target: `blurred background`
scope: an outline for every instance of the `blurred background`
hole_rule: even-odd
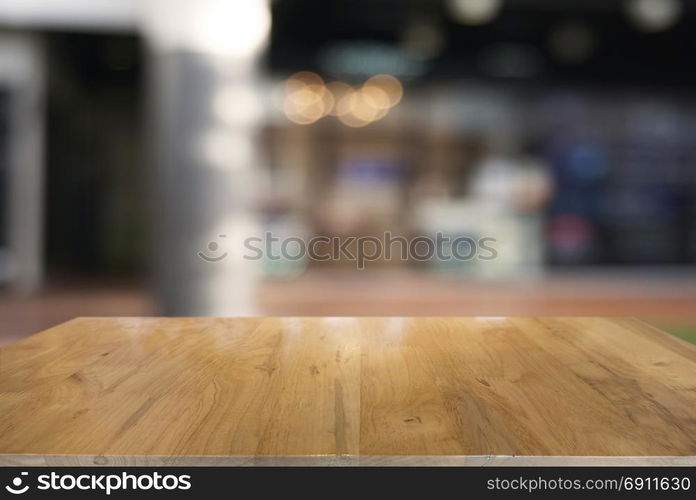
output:
[[[696,43],[696,4],[680,0],[198,0],[1,0],[0,5],[0,345],[76,316],[148,315],[633,315],[696,343],[696,70],[692,61]],[[371,262],[360,272],[353,262],[289,259],[245,261],[243,239],[267,231],[281,237],[405,235],[495,237],[498,258],[492,261]],[[224,259],[214,263],[199,258],[199,253]]]

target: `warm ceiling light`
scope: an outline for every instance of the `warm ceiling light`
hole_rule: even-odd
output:
[[[318,74],[308,71],[302,71],[294,74],[286,81],[285,89],[288,94],[290,94],[298,90],[305,89],[303,88],[315,89],[324,85],[324,81]]]
[[[338,118],[343,124],[353,128],[358,128],[363,127],[373,122],[369,121],[364,121],[350,113],[349,114],[341,115]]]
[[[339,114],[338,105],[341,101],[343,97],[353,92],[353,88],[346,83],[339,81],[335,81],[326,85],[327,90],[331,93],[333,100],[333,105],[329,111],[329,114],[336,116]]]
[[[283,110],[287,118],[297,124],[307,125],[315,122],[328,114],[334,106],[334,97],[324,84],[323,79],[315,73],[303,71],[295,74],[288,79],[285,84],[285,98],[283,106]]]
[[[392,108],[391,99],[385,90],[375,85],[365,85],[360,91],[364,99],[374,108],[382,110]]]
[[[338,105],[337,111],[339,120],[346,125],[357,128],[365,126],[380,119],[386,114],[386,110],[381,110],[374,107],[365,99],[362,91],[353,91],[342,98]]]
[[[326,84],[320,76],[311,72],[304,71],[292,75],[284,84],[285,95],[283,105],[283,111],[288,119],[297,124],[306,125],[314,123],[328,114],[335,116],[344,124],[351,127],[363,127],[384,117],[392,107],[399,103],[403,96],[403,88],[398,79],[390,75],[376,75],[369,79],[357,90],[346,83],[337,81]]]
[[[626,10],[629,17],[635,26],[643,31],[652,32],[656,32],[663,31],[673,26],[679,19],[681,15],[683,6],[680,0],[630,0],[626,5]]]
[[[304,125],[308,125],[314,123],[325,116],[325,108],[321,102],[321,100],[309,105],[299,105],[295,104],[291,101],[286,101],[284,107],[285,116],[291,121],[297,124]]]
[[[469,25],[478,25],[485,24],[493,20],[499,12],[502,5],[502,0],[448,0],[447,4],[451,15],[454,20],[462,24]]]
[[[368,122],[372,122],[380,119],[386,115],[388,109],[375,107],[366,96],[363,91],[357,91],[350,96],[350,105],[351,113],[357,118]]]
[[[403,87],[399,80],[393,76],[384,74],[385,75],[377,75],[372,77],[364,84],[363,89],[371,98],[379,102],[379,95],[383,94],[387,96],[388,102],[387,107],[392,107],[399,103],[403,96]]]

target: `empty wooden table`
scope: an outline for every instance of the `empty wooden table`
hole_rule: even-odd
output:
[[[696,463],[696,348],[634,319],[540,317],[400,318],[78,318],[0,349],[0,464],[199,464],[543,464]]]

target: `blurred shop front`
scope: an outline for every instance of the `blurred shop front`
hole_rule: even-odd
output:
[[[688,1],[400,0],[206,0],[181,4],[169,0],[84,2],[64,0],[49,8],[39,2],[7,1],[0,10],[0,199],[2,203],[0,226],[0,326],[15,338],[75,315],[328,315],[448,314],[453,315],[558,314],[636,315],[652,319],[688,338],[696,318],[696,98],[696,71],[690,61],[696,12]],[[405,237],[493,238],[496,259],[372,259],[362,270],[350,259],[319,260],[307,255],[245,259],[246,239],[270,233],[279,238]],[[450,255],[453,248],[440,248],[436,255]]]

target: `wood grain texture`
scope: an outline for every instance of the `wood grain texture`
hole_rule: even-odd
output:
[[[520,456],[541,464],[549,457],[566,457],[549,463],[580,462],[588,457],[620,457],[624,463],[672,460],[682,463],[696,458],[696,348],[636,320],[620,318],[490,318],[396,318],[78,318],[0,349],[0,462],[8,464],[240,464],[461,464],[520,463]]]

